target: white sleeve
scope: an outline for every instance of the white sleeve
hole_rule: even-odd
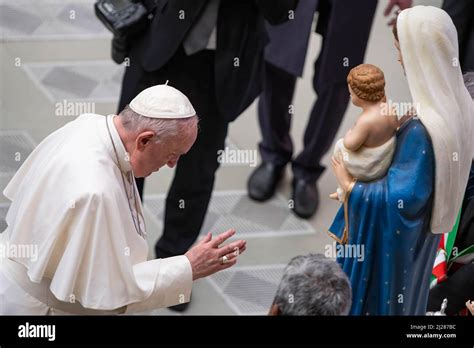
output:
[[[147,311],[154,309],[168,307],[182,303],[189,302],[192,288],[192,270],[191,265],[187,257],[183,255],[168,258],[151,260],[134,265],[133,270],[138,287],[148,294],[147,298],[142,301],[129,304],[126,309],[125,314]]]

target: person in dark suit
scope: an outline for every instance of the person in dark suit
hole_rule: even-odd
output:
[[[464,73],[474,71],[474,0],[444,0],[443,2],[442,9],[448,13],[452,19],[458,33],[459,57],[462,70]]]
[[[293,20],[277,26],[269,25],[270,43],[266,48],[264,88],[259,100],[258,110],[262,139],[259,145],[262,162],[250,176],[248,182],[248,195],[256,201],[266,201],[273,196],[287,164],[291,162],[294,177],[292,199],[294,213],[302,218],[309,218],[316,212],[319,200],[316,182],[326,168],[320,162],[331,145],[347,108],[349,97],[346,79],[350,70],[363,62],[366,48],[378,0],[351,1],[347,0],[306,0],[299,3]],[[314,64],[313,87],[318,97],[311,111],[304,135],[304,147],[300,154],[293,158],[293,144],[289,132],[293,115],[293,107],[292,103],[297,77],[302,75],[309,37],[315,11],[319,12],[316,32],[322,35],[323,41],[319,55]],[[385,16],[389,15],[396,5],[402,9],[411,6],[411,0],[391,0],[385,10]]]
[[[164,83],[169,79],[169,84],[183,92],[190,100],[200,118],[198,138],[191,150],[179,159],[173,180],[166,199],[163,234],[155,246],[156,258],[164,258],[185,253],[195,241],[201,229],[207,210],[214,184],[215,173],[219,166],[217,159],[219,149],[223,149],[229,123],[251,104],[261,91],[264,47],[268,40],[265,29],[264,18],[271,23],[276,24],[284,22],[296,7],[298,0],[280,0],[276,1],[256,0],[223,1],[215,0],[172,0],[160,2],[154,13],[154,17],[143,35],[134,38],[129,53],[130,63],[125,72],[119,106],[120,111],[141,91],[150,86]],[[141,194],[143,190],[143,179],[136,179]]]

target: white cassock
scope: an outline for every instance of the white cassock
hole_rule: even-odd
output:
[[[148,248],[146,240],[137,232],[145,230],[141,203],[138,196],[125,148],[114,125],[112,116],[84,114],[48,136],[31,154],[4,190],[4,195],[12,201],[6,220],[8,227],[0,236],[4,249],[25,245],[37,250],[37,254],[0,257],[0,314],[50,314],[54,313],[91,314],[112,314],[137,312],[170,306],[189,301],[192,287],[192,269],[186,255],[147,261]],[[117,158],[111,139],[115,145]]]

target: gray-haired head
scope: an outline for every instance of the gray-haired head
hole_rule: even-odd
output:
[[[120,113],[119,115],[122,121],[123,126],[127,131],[139,133],[145,130],[151,130],[155,132],[156,136],[155,141],[158,142],[162,141],[166,138],[175,136],[182,132],[186,135],[190,129],[197,126],[198,122],[198,117],[196,116],[186,118],[174,119],[163,119],[146,117],[139,114],[132,110],[128,104]]]
[[[167,166],[171,168],[175,167],[178,162],[179,158],[189,152],[197,137],[198,131],[198,117],[195,115],[184,118],[160,118],[146,117],[136,112],[128,106],[114,120],[119,135],[128,154],[129,161],[134,177],[146,177],[157,171],[162,167]]]
[[[286,267],[274,300],[273,306],[278,306],[278,315],[316,315],[320,316],[337,315],[348,315],[351,306],[352,296],[350,283],[347,277],[338,264],[334,261],[326,258],[320,254],[311,254],[304,256],[300,256],[294,257]]]
[[[472,99],[474,99],[474,72],[468,72],[463,75],[465,85],[470,94]]]

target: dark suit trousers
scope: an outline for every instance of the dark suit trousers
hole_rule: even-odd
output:
[[[267,62],[263,90],[260,96],[258,107],[260,127],[262,132],[262,140],[259,147],[263,161],[271,162],[277,165],[284,165],[291,161],[294,176],[312,183],[316,182],[325,169],[320,160],[330,148],[345,113],[349,99],[349,94],[346,82],[334,82],[328,81],[322,86],[317,78],[321,67],[318,59],[315,64],[315,73],[313,81],[313,85],[318,97],[311,111],[304,135],[304,147],[301,153],[292,161],[293,145],[289,132],[291,124],[291,117],[303,117],[296,107],[292,116],[289,107],[292,102],[296,81],[296,77]]]
[[[124,78],[120,110],[124,107],[132,98],[142,90],[152,85],[165,83],[169,79],[169,84],[182,92],[189,98],[199,117],[199,131],[197,139],[189,152],[180,158],[177,164],[174,177],[166,199],[166,203],[163,234],[155,246],[156,256],[160,258],[183,254],[189,249],[198,236],[204,221],[214,184],[215,173],[219,166],[217,159],[217,153],[219,149],[223,149],[229,123],[218,112],[215,95],[214,74],[214,51],[204,50],[188,57],[181,47],[176,54],[159,71],[149,72],[143,71],[138,62],[134,65],[132,53],[131,65],[127,70]],[[137,183],[142,194],[144,179],[137,179]]]
[[[474,1],[470,0],[445,0],[442,7],[451,17],[458,33],[459,47],[459,55],[462,71],[465,72],[474,71]]]
[[[314,66],[313,88],[318,96],[310,113],[304,136],[302,152],[293,157],[293,146],[289,133],[292,117],[304,117],[296,106],[293,116],[289,114],[289,106],[292,102],[295,87],[296,77],[289,74],[292,70],[284,67],[297,63],[288,57],[289,61],[281,65],[267,65],[263,89],[259,102],[259,119],[263,137],[260,147],[262,159],[281,166],[291,161],[294,176],[312,183],[317,181],[326,168],[321,163],[321,159],[331,147],[348,105],[349,95],[346,78],[351,68],[363,63],[366,48],[377,4],[376,0],[356,1],[341,1],[318,1],[318,17],[317,32],[322,35],[322,46]],[[284,42],[299,39],[289,31],[279,39],[284,48],[288,45]]]

